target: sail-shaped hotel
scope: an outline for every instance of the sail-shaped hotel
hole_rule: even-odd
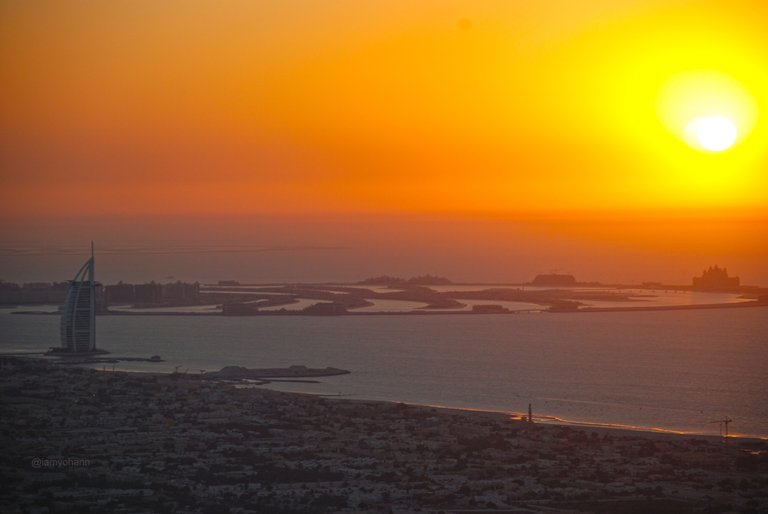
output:
[[[91,257],[83,265],[70,283],[64,306],[61,315],[61,347],[56,349],[56,353],[91,353],[96,352],[96,326],[95,322],[96,306],[96,299],[95,264],[93,244],[91,244]]]

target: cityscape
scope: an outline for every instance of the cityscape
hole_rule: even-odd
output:
[[[197,306],[207,288],[197,283],[100,285],[95,276],[96,257],[93,253],[65,288],[56,283],[4,287],[21,304],[62,300],[60,345],[39,356],[4,354],[0,359],[5,457],[0,472],[9,489],[0,499],[3,510],[25,512],[81,511],[140,512],[563,512],[712,512],[727,509],[757,513],[767,506],[768,438],[729,438],[729,417],[719,420],[720,437],[685,436],[669,431],[642,431],[552,423],[547,416],[534,416],[531,403],[526,414],[428,407],[397,402],[333,399],[260,388],[279,381],[295,382],[350,373],[336,368],[312,369],[302,365],[261,370],[232,366],[203,373],[133,373],[88,369],[88,364],[121,361],[92,358],[110,352],[96,345],[96,314],[109,315],[111,305],[134,302],[141,306]],[[403,292],[414,286],[422,298],[426,285],[451,287],[449,279],[428,275],[407,280],[384,276],[360,281],[362,286],[385,286]],[[693,290],[742,292],[738,279],[715,265],[691,281]],[[217,299],[229,288],[245,288],[246,301],[270,304],[269,295],[233,281],[223,281],[208,288]],[[576,288],[580,286],[571,275],[538,275],[529,287]],[[503,314],[511,311],[492,304],[470,310],[468,314]],[[555,316],[564,300],[546,295],[539,299]],[[296,312],[307,315],[334,315],[348,312],[311,309],[319,303]],[[755,298],[745,304],[765,305],[763,289],[748,288]],[[297,294],[330,293],[304,285]],[[162,361],[159,355],[131,360]],[[325,305],[345,305],[335,300]]]
[[[190,376],[100,373],[2,358],[4,396],[23,386],[27,394],[4,405],[4,445],[13,440],[4,454],[2,510],[136,512],[513,512],[517,513],[582,512],[686,512],[713,511],[759,512],[766,508],[766,441],[722,441],[718,440],[534,424],[496,414],[411,406],[406,404],[332,400],[260,389],[235,389],[223,383],[197,380]]]
[[[355,0],[35,1],[4,0],[0,10],[0,514],[759,514],[768,512],[768,33],[768,4],[750,0]]]

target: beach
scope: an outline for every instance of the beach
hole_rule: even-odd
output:
[[[759,440],[706,438],[681,435],[527,423],[503,413],[416,406],[402,403],[335,399],[251,387],[245,388],[192,375],[109,372],[60,367],[36,360],[3,358],[1,375],[3,453],[1,510],[8,512],[47,507],[78,509],[95,505],[117,512],[418,512],[461,512],[496,508],[503,512],[696,512],[713,508],[758,513],[768,508],[765,475],[768,470],[768,442]]]
[[[768,330],[765,308],[680,311],[461,316],[273,316],[238,317],[104,316],[97,319],[98,347],[107,350],[109,359],[162,357],[162,362],[122,361],[116,364],[93,364],[94,368],[132,371],[201,373],[235,365],[251,368],[280,368],[298,364],[321,369],[332,365],[352,373],[325,379],[315,384],[273,383],[270,387],[284,391],[341,396],[345,398],[380,400],[508,412],[523,412],[531,402],[536,416],[546,416],[574,422],[599,423],[649,429],[657,427],[676,432],[718,434],[718,425],[710,421],[731,417],[731,434],[768,437],[768,412],[764,398],[767,355],[763,336]],[[3,352],[43,352],[58,342],[59,318],[41,315],[1,315]]]

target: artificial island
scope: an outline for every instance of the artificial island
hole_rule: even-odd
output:
[[[348,374],[345,369],[296,367],[252,369],[234,365],[201,374],[104,372],[59,364],[60,360],[0,356],[0,394],[3,398],[0,437],[6,450],[0,457],[0,509],[4,512],[151,512],[195,514],[475,513],[492,511],[510,514],[657,513],[764,512],[768,507],[768,442],[757,439],[711,437],[546,424],[530,412],[525,417],[509,412],[468,411],[376,401],[339,399],[270,390],[258,387],[273,381],[295,381]],[[282,306],[310,298],[345,310],[304,314],[348,314],[354,304],[384,299],[396,301],[423,300],[433,312],[442,312],[462,301],[532,300],[554,312],[558,302],[586,300],[606,293],[577,285],[551,284],[561,277],[542,277],[529,288],[498,287],[463,290],[449,283],[380,283],[380,278],[353,285],[316,285],[164,284],[100,286],[94,276],[93,254],[65,289],[59,356],[90,356],[96,349],[95,314],[108,314],[110,302],[98,299],[123,294],[119,301],[152,299],[191,305],[214,298],[230,298],[224,305]],[[719,281],[725,272],[709,271]],[[491,306],[470,312],[495,312]],[[765,305],[759,296],[750,305]]]
[[[303,315],[316,316],[398,314],[420,315],[429,314],[507,314],[519,312],[603,312],[637,310],[659,310],[748,307],[768,305],[768,288],[740,285],[738,277],[730,277],[725,269],[715,266],[706,269],[700,277],[694,277],[691,285],[666,285],[652,281],[636,285],[602,284],[595,282],[578,282],[573,276],[553,273],[537,275],[530,283],[502,285],[484,284],[456,284],[445,278],[428,275],[407,279],[385,276],[374,277],[352,284],[304,283],[278,284],[244,284],[231,280],[222,280],[214,284],[187,283],[181,282],[133,284],[121,282],[105,286],[79,276],[92,271],[92,257],[74,280],[67,284],[16,284],[0,283],[0,305],[26,305],[65,304],[62,328],[62,349],[85,348],[90,344],[88,325],[82,321],[93,311],[93,315],[207,315],[248,316]],[[710,299],[692,302],[689,295],[711,295]]]

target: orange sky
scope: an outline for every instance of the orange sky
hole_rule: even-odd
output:
[[[768,235],[768,43],[768,8],[760,1],[607,0],[516,2],[505,0],[186,1],[112,0],[108,2],[6,0],[0,4],[0,215],[18,227],[28,218],[95,216],[101,219],[152,214],[159,221],[187,216],[334,215],[373,213],[381,219],[437,215],[466,220],[554,223],[556,232],[589,244],[633,245],[647,251],[711,255],[699,248],[723,247],[718,253],[758,268],[768,255],[766,244],[752,244]],[[670,124],[678,108],[705,87],[702,72],[734,86],[714,86],[714,100],[737,104],[740,138],[732,149],[717,154],[690,148]],[[676,235],[693,222],[698,227],[682,243]],[[5,230],[4,244],[19,241],[19,231]],[[681,97],[664,93],[682,82]]]

